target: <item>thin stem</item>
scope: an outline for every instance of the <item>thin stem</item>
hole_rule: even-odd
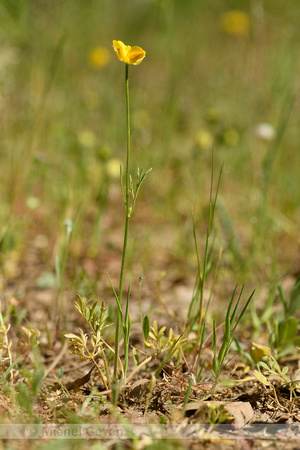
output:
[[[129,66],[127,63],[125,66],[125,82],[126,104],[127,130],[127,153],[126,162],[125,185],[125,209],[126,213],[124,235],[122,258],[120,274],[119,287],[118,297],[122,306],[122,297],[123,285],[125,262],[126,258],[127,246],[129,223],[131,212],[129,202],[129,192],[130,184],[129,186],[130,178],[129,172],[130,156],[130,118],[129,95]],[[116,326],[115,335],[115,346],[114,367],[114,371],[113,376],[115,383],[117,379],[117,372],[118,350],[119,339],[120,317],[120,313],[118,308],[117,310]]]
[[[109,375],[109,369],[107,361],[105,354],[105,352],[101,344],[100,350],[102,359],[103,359],[104,366],[107,380],[108,389],[111,389],[111,381]]]
[[[207,276],[208,252],[209,248],[209,241],[213,220],[214,209],[213,204],[213,191],[214,169],[214,153],[212,156],[212,164],[211,179],[210,194],[209,215],[206,235],[204,260],[203,264],[201,281],[200,290],[200,307],[199,316],[198,329],[195,348],[194,353],[194,361],[196,361],[196,354],[201,332],[201,328],[203,315],[203,311],[204,289],[205,285]],[[199,262],[198,265],[199,267]]]

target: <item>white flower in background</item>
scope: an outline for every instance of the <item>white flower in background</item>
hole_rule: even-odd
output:
[[[261,123],[256,126],[254,130],[256,137],[266,141],[271,141],[274,139],[275,135],[275,129],[271,124],[265,123]]]

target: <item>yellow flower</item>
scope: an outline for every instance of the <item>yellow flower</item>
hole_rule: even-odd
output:
[[[141,48],[137,46],[132,47],[128,45],[126,45],[121,41],[119,41],[113,40],[113,46],[119,60],[127,64],[131,64],[136,65],[140,64],[144,58],[146,54],[146,52]]]
[[[111,58],[109,50],[105,47],[95,47],[95,48],[91,50],[88,56],[88,60],[90,65],[96,69],[101,68],[107,66],[110,61]]]
[[[111,178],[116,179],[120,178],[120,171],[121,161],[117,160],[119,159],[111,158],[113,159],[109,159],[106,164],[106,169],[107,173]]]
[[[225,13],[221,16],[221,25],[224,32],[229,35],[236,36],[247,36],[250,31],[250,19],[248,15],[242,11],[236,10],[232,10],[234,11],[229,11]]]
[[[213,146],[213,136],[209,131],[205,129],[201,129],[197,134],[195,140],[196,138],[196,143],[198,147],[202,150],[210,150]]]
[[[259,344],[252,342],[252,347],[250,353],[251,356],[253,360],[256,364],[265,357],[269,359],[270,358],[272,357],[271,350],[269,347]]]
[[[83,147],[90,148],[94,147],[96,143],[96,138],[95,134],[92,131],[85,129],[82,130],[81,129],[77,135],[77,138],[79,142]]]

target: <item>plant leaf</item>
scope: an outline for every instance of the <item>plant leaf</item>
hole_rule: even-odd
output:
[[[133,347],[132,352],[134,363],[137,367],[139,364],[139,360],[138,353],[135,347],[134,349]]]
[[[143,331],[144,339],[147,340],[148,340],[150,329],[150,324],[148,315],[145,315],[144,319],[143,320]]]
[[[292,317],[280,323],[278,328],[279,346],[282,347],[286,343],[293,340],[297,334],[298,330],[298,325],[297,320],[293,317]]]
[[[295,313],[296,311],[300,306],[300,278],[299,276],[290,294],[290,299],[289,312],[291,315]]]
[[[5,372],[1,378],[0,381],[0,383],[4,382],[7,377],[13,368],[18,362],[21,358],[23,356],[21,356],[17,358],[9,367]]]
[[[267,386],[270,386],[271,384],[264,375],[260,372],[256,370],[254,370],[254,373],[253,371],[255,377],[262,383]]]

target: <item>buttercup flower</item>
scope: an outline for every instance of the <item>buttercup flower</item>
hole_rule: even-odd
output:
[[[140,64],[144,58],[146,54],[146,52],[141,48],[137,46],[132,47],[128,45],[126,45],[121,41],[119,41],[113,40],[113,46],[119,60],[127,64],[131,64],[136,65]]]

